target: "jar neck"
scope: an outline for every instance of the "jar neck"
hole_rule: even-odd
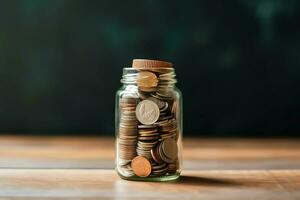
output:
[[[155,76],[156,74],[158,80],[158,84],[157,86],[158,88],[162,87],[166,87],[170,88],[174,87],[177,82],[174,68],[161,68],[157,69],[151,69],[151,72],[155,73]],[[121,81],[122,84],[123,82],[123,85],[137,85],[137,77],[139,72],[140,71],[133,68],[123,68],[123,73]]]

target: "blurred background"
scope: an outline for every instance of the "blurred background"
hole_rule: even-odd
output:
[[[280,136],[298,136],[300,129],[300,2],[295,0],[280,0],[186,1],[174,1],[145,0],[141,1],[61,0],[0,0],[0,87],[1,91],[0,102],[0,132],[16,134],[45,134],[114,135],[114,96],[119,87],[123,67],[130,66],[133,58],[143,58],[167,60],[174,63],[178,80],[178,87],[182,90],[184,97],[184,135],[195,136],[261,137]]]

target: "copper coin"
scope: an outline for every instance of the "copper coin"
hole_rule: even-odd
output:
[[[142,59],[134,59],[132,63],[132,67],[136,69],[146,69],[161,68],[172,68],[173,66],[173,64],[169,62],[156,60]]]
[[[172,139],[173,138],[169,138],[165,140],[162,143],[162,150],[164,155],[169,159],[173,161],[177,159],[178,149],[177,145],[176,140]]]
[[[156,147],[152,148],[150,152],[152,156],[152,157],[155,161],[156,162],[160,164],[164,163],[163,162],[163,161],[160,156],[158,150],[159,150],[159,146],[161,146],[159,145]]]
[[[132,161],[131,166],[135,174],[140,177],[146,177],[150,175],[151,173],[151,164],[147,158],[140,156],[136,156]]]
[[[154,92],[158,89],[155,87],[143,87],[139,86],[139,90],[141,91],[151,93],[149,92]]]
[[[139,87],[149,88],[156,87],[158,83],[158,81],[157,77],[154,73],[147,71],[142,71],[138,73],[137,78],[137,83]]]

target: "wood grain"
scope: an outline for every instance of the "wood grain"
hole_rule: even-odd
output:
[[[87,168],[92,169],[96,168],[109,169],[114,168],[114,141],[112,138],[92,137],[58,137],[0,136],[0,168]],[[194,139],[190,138],[184,140],[184,150],[183,152],[185,169],[201,170],[214,169],[254,169],[300,169],[300,140],[294,139]]]
[[[2,169],[0,172],[0,197],[12,199],[146,199],[176,199],[180,200],[185,199],[224,199],[228,200],[237,199],[249,200],[258,199],[270,199],[274,200],[291,199],[300,199],[300,170],[284,170],[278,171],[274,170],[244,171],[246,170],[200,171],[185,171],[182,176],[178,181],[165,183],[143,182],[137,182],[121,180],[114,171],[110,170],[93,169],[85,170],[75,169],[61,170],[55,169],[51,170],[47,169]]]
[[[114,143],[113,138],[90,137],[46,137],[14,136],[0,136],[0,199],[127,199],[205,199],[241,199],[245,200],[260,199],[270,200],[293,199],[300,199],[300,141],[296,139],[200,139],[191,138],[184,140],[184,168],[181,178],[177,181],[165,183],[143,182],[137,182],[121,180],[112,169],[114,165]]]

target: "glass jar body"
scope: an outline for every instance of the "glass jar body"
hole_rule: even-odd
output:
[[[154,91],[146,91],[137,85],[135,79],[132,81],[128,81],[116,92],[115,113],[116,147],[116,158],[115,162],[117,172],[121,178],[129,180],[156,181],[167,181],[177,179],[180,175],[182,167],[182,95],[179,89],[173,84],[168,85],[168,87],[164,87],[163,92]],[[129,77],[133,77],[139,73],[138,71],[131,71],[122,75]]]

